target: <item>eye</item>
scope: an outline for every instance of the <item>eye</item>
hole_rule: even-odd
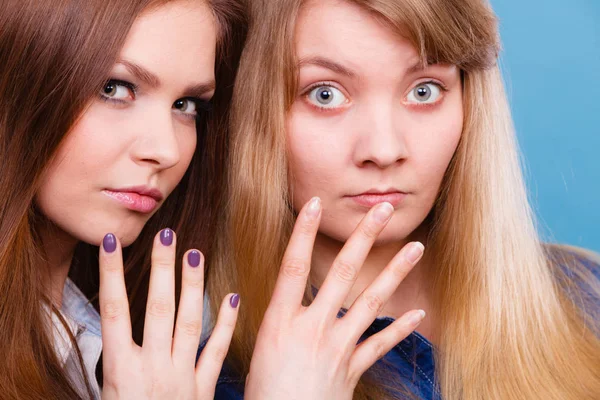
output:
[[[410,91],[407,97],[408,102],[412,103],[423,104],[428,104],[435,103],[439,99],[441,92],[440,84],[433,83],[429,82],[420,84]]]
[[[174,102],[172,107],[179,112],[193,117],[197,116],[198,108],[198,103],[195,99],[187,98],[182,98],[184,99],[179,99]]]
[[[340,106],[347,102],[348,100],[344,94],[338,89],[332,86],[326,85],[322,85],[311,89],[307,96],[307,97],[310,102],[316,106],[320,108],[335,108]]]
[[[114,80],[109,80],[102,89],[100,94],[104,99],[119,102],[123,102],[129,100],[133,100],[135,97],[135,87],[131,84],[127,82],[120,81]]]

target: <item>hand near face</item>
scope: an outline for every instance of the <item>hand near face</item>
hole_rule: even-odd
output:
[[[285,399],[352,399],[354,389],[363,373],[394,346],[412,332],[425,316],[421,310],[410,311],[383,330],[357,345],[358,340],[382,309],[385,303],[422,255],[424,247],[419,243],[410,243],[399,252],[373,282],[358,298],[342,319],[337,316],[375,240],[391,218],[394,207],[387,203],[378,204],[369,211],[339,253],[313,303],[306,308],[301,304],[310,269],[313,246],[320,222],[321,208],[319,199],[315,198],[301,210],[283,260],[273,297],[260,328],[246,384],[245,396],[250,400]]]
[[[237,319],[239,296],[230,294],[224,299],[213,334],[196,365],[196,358],[202,324],[204,268],[202,255],[196,250],[191,250],[184,254],[181,293],[177,322],[173,331],[175,310],[175,267],[176,242],[174,232],[166,228],[155,237],[152,254],[152,264],[142,348],[133,342],[127,295],[125,286],[121,246],[113,234],[106,235],[100,252],[100,310],[102,326],[104,383],[102,399],[213,399],[217,379],[230,342]]]

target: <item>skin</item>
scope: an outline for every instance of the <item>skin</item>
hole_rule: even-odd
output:
[[[189,250],[182,261],[182,284],[177,324],[174,323],[176,234],[168,230],[172,242],[165,242],[158,233],[153,246],[150,282],[142,348],[133,342],[121,249],[134,241],[148,220],[181,180],[190,163],[196,147],[195,109],[211,99],[214,89],[214,70],[217,27],[211,11],[204,2],[182,0],[155,8],[141,15],[133,24],[106,86],[90,104],[65,139],[36,196],[37,206],[50,222],[41,235],[48,258],[53,298],[58,307],[75,246],[80,241],[100,245],[100,310],[102,329],[104,380],[102,399],[164,399],[179,398],[212,399],[217,378],[235,326],[239,298],[228,295],[224,301],[213,334],[196,366],[196,355],[201,333],[203,290],[203,258],[199,250]],[[133,186],[145,186],[159,190],[163,198],[153,210],[133,210],[107,194],[106,190],[129,188]],[[134,90],[114,80],[125,81],[135,86]]]
[[[357,6],[339,0],[329,0],[321,2],[309,2],[303,9],[296,27],[296,51],[299,62],[299,92],[288,118],[288,137],[294,206],[298,209],[314,195],[322,199],[324,211],[313,259],[313,274],[317,284],[322,283],[332,261],[369,208],[356,203],[352,196],[374,189],[398,191],[408,193],[395,208],[392,220],[379,236],[361,271],[345,305],[350,305],[396,253],[410,240],[419,240],[426,244],[426,228],[422,224],[434,205],[445,172],[455,151],[462,132],[463,120],[461,80],[458,67],[450,65],[432,65],[412,70],[419,60],[417,51],[410,42],[394,32]],[[423,268],[431,260],[425,260],[407,278],[388,304],[385,313],[396,317],[413,308],[428,309],[426,290],[421,282]],[[331,91],[330,103],[324,104],[317,96],[320,87]],[[321,59],[337,64],[350,75],[315,60]],[[429,98],[419,95],[418,88],[430,90]],[[420,326],[428,332],[429,326]]]

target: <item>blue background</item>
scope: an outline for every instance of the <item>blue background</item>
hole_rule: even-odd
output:
[[[500,20],[500,32],[503,45],[501,65],[520,145],[524,155],[524,166],[531,201],[537,216],[542,237],[547,241],[573,244],[600,252],[600,0],[490,0]]]

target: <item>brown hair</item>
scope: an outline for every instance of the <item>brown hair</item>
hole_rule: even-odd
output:
[[[435,352],[437,387],[446,400],[507,399],[593,399],[600,391],[600,343],[594,333],[594,315],[600,293],[598,282],[585,266],[585,257],[570,256],[557,248],[546,249],[539,240],[522,177],[517,147],[501,76],[496,60],[500,47],[495,16],[486,0],[346,0],[366,10],[412,43],[424,63],[451,63],[462,69],[465,117],[461,139],[443,181],[438,199],[432,211],[432,226],[426,248],[431,259],[440,261],[430,276],[439,342]],[[243,302],[228,359],[243,377],[247,374],[256,336],[273,289],[281,259],[290,236],[295,214],[290,206],[285,125],[286,115],[296,95],[297,73],[294,52],[294,31],[303,0],[254,0],[250,30],[240,69],[233,102],[229,175],[229,211],[215,251],[215,264],[208,285],[214,311],[217,300],[227,293],[227,284],[234,277]],[[375,383],[363,380],[354,394],[358,400],[394,397],[380,379]],[[570,296],[582,290],[582,280],[591,296]],[[312,301],[308,289],[304,303]]]
[[[42,304],[50,304],[44,281],[43,256],[37,231],[44,218],[35,211],[34,198],[46,168],[72,126],[104,84],[135,18],[143,12],[169,0],[92,0],[83,2],[71,0],[35,1],[8,0],[4,2],[0,20],[0,166],[0,293],[0,392],[3,398],[26,399],[75,399],[81,396],[71,385],[56,357]],[[246,27],[244,7],[240,0],[208,0],[220,29],[215,70],[217,84],[212,113],[198,121],[198,147],[191,164],[180,184],[157,213],[153,216],[125,255],[126,281],[130,298],[134,338],[141,343],[149,270],[149,257],[153,235],[167,225],[177,231],[179,260],[186,248],[197,247],[210,254],[212,233],[217,216],[215,210],[220,201],[227,135],[226,124],[233,83]],[[70,276],[88,297],[93,297],[98,293],[97,247],[81,244],[76,251]]]

